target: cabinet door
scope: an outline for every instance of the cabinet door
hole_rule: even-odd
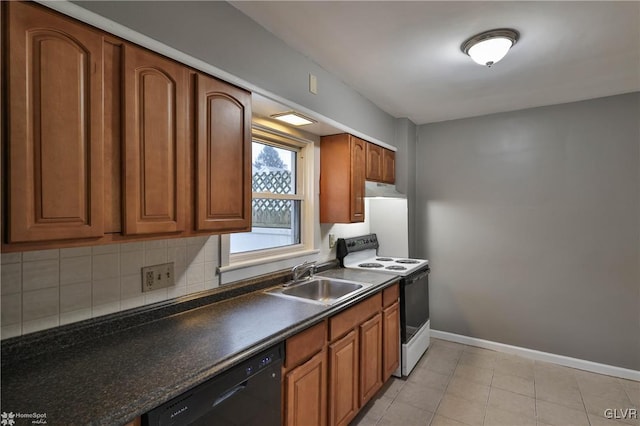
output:
[[[365,151],[365,146],[366,142],[360,139],[350,136],[351,164],[351,197],[350,201],[351,205],[351,222],[364,222],[364,195],[366,166]]]
[[[341,339],[337,341],[329,346],[329,424],[333,426],[336,425],[346,425],[356,416],[358,409],[358,385],[359,357],[357,336],[357,332],[354,330]]]
[[[103,233],[103,209],[102,68],[102,40],[100,35],[82,25],[25,2],[6,2],[8,38],[6,57],[7,69],[8,158],[8,242],[19,242],[101,237]]]
[[[251,227],[251,102],[250,93],[210,77],[198,74],[197,79],[196,203],[196,231],[248,231]]]
[[[382,378],[382,315],[379,313],[371,319],[363,323],[360,327],[360,404],[363,405],[381,388],[383,383]]]
[[[383,148],[377,145],[369,143],[366,143],[366,180],[373,181],[382,181],[383,177]]]
[[[399,307],[399,303],[397,301],[383,311],[383,382],[389,379],[394,371],[398,368],[399,364],[400,348],[400,341],[399,330],[400,324]]]
[[[188,111],[187,99],[188,81],[188,71],[186,67],[140,48],[125,44],[124,57],[124,146],[123,151],[124,235],[177,232],[185,230],[185,211],[187,199],[186,167]]]
[[[395,183],[395,152],[387,149],[383,149],[382,158],[382,180],[383,182],[392,184]]]
[[[319,353],[303,364],[287,373],[285,387],[286,391],[285,414],[285,425],[313,426],[317,425],[322,426],[326,424],[326,406],[327,402],[326,385],[326,354],[326,350]]]

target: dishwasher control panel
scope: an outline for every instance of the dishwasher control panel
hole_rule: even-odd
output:
[[[249,365],[245,366],[245,375],[248,377],[254,374],[264,368],[268,366],[277,359],[280,359],[278,352],[271,352],[257,359]]]

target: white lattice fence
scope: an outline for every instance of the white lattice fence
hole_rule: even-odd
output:
[[[253,226],[260,227],[287,228],[291,228],[291,222],[292,200],[284,200],[259,198],[253,200],[252,206],[253,208],[252,216]],[[279,194],[291,194],[291,171],[283,170],[274,171],[270,170],[268,171],[254,173],[252,179],[252,188],[253,192],[269,192]]]

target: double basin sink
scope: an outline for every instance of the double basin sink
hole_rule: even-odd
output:
[[[372,285],[363,283],[344,280],[321,277],[313,277],[298,283],[292,283],[267,291],[268,294],[314,303],[326,305],[332,305],[357,293]]]

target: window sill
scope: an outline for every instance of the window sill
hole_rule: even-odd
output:
[[[217,267],[218,273],[223,273],[236,270],[269,263],[306,256],[319,254],[321,250],[315,249],[304,249],[304,250],[279,254],[265,257],[261,257],[258,259],[246,260],[232,263],[226,266]]]

